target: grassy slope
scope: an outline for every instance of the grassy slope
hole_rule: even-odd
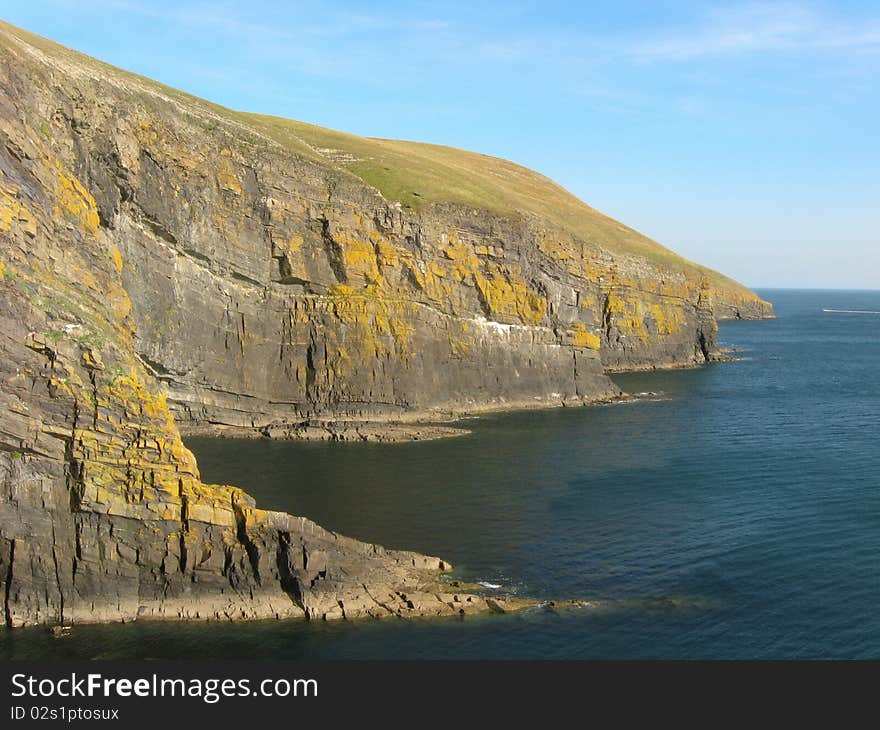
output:
[[[149,95],[159,94],[197,114],[204,114],[234,122],[241,127],[271,138],[293,153],[346,169],[380,191],[385,198],[415,209],[434,203],[455,203],[503,214],[522,212],[538,215],[550,227],[557,227],[579,239],[600,246],[612,253],[633,255],[674,270],[695,269],[707,274],[716,286],[745,293],[746,288],[717,272],[684,259],[660,244],[594,209],[545,176],[506,160],[439,145],[362,137],[283,118],[232,111],[149,79],[117,68],[0,21],[0,30],[14,35],[49,55],[125,81],[127,87],[138,86]],[[335,163],[323,153],[325,149],[343,152],[352,157]],[[0,32],[0,45],[7,43]]]
[[[317,149],[339,150],[352,155],[357,161],[343,163],[347,169],[381,191],[384,197],[415,209],[433,203],[455,203],[500,213],[526,212],[538,215],[552,227],[558,227],[576,237],[601,246],[612,252],[628,253],[676,268],[690,264],[673,252],[630,228],[590,207],[553,181],[533,171],[503,159],[443,146],[414,142],[361,137],[283,118],[240,113],[241,118],[284,144],[302,141]]]

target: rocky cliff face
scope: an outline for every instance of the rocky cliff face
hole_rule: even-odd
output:
[[[184,617],[349,616],[501,610],[503,601],[444,593],[435,577],[448,567],[441,559],[383,549],[335,535],[302,518],[259,510],[239,488],[203,484],[177,428],[217,425],[280,436],[379,420],[415,420],[442,412],[539,404],[591,402],[618,394],[606,370],[701,363],[715,355],[716,316],[767,316],[771,309],[752,294],[689,265],[668,266],[582,240],[529,211],[505,214],[440,201],[418,209],[394,203],[338,162],[338,150],[294,149],[240,117],[0,24],[0,575],[7,624]]]
[[[0,233],[3,241],[0,283],[0,574],[5,622],[10,626],[42,623],[171,618],[341,617],[447,613],[501,609],[502,603],[440,590],[435,577],[448,568],[440,559],[368,545],[329,532],[303,518],[256,509],[252,499],[238,488],[201,484],[195,460],[183,445],[168,407],[165,391],[144,366],[136,351],[130,299],[123,285],[123,258],[103,227],[95,199],[46,141],[24,129],[8,94],[0,100],[2,136],[0,143]]]

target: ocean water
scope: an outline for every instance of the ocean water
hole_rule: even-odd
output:
[[[329,528],[363,539],[443,556],[455,563],[457,577],[500,585],[499,590],[525,596],[594,600],[594,607],[563,611],[536,609],[512,615],[459,619],[333,623],[294,621],[233,624],[152,624],[76,627],[70,636],[56,640],[41,628],[0,633],[0,655],[9,658],[61,657],[444,658],[880,658],[880,315],[822,311],[827,309],[880,311],[880,292],[762,290],[776,306],[777,321],[722,323],[721,343],[741,350],[741,360],[689,370],[615,376],[624,390],[645,394],[638,402],[586,408],[520,412],[468,420],[472,435],[457,439],[398,445],[192,440],[205,479],[247,487],[262,506],[306,515]]]

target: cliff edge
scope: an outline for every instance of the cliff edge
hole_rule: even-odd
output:
[[[7,625],[156,618],[333,617],[450,614],[504,609],[504,600],[451,592],[437,577],[450,566],[438,558],[385,549],[333,534],[303,518],[261,510],[238,488],[204,484],[177,428],[210,428],[275,436],[369,437],[371,423],[414,422],[465,410],[590,402],[617,396],[607,370],[699,364],[716,357],[716,317],[772,317],[772,307],[735,282],[690,262],[586,205],[544,177],[506,161],[431,145],[360,138],[287,120],[236,113],[109,66],[5,24],[0,25],[0,582]]]

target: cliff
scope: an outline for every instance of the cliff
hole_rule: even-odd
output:
[[[735,282],[689,262],[596,211],[541,176],[505,161],[436,146],[359,138],[295,122],[236,113],[117,69],[0,23],[0,550],[0,571],[6,624],[191,617],[207,618],[437,614],[503,609],[503,601],[447,592],[436,576],[449,567],[441,559],[385,549],[335,535],[300,517],[260,510],[235,487],[204,485],[177,428],[217,427],[278,436],[382,436],[382,423],[423,421],[450,411],[592,401],[618,395],[607,370],[696,364],[716,357],[716,316],[771,316],[771,306]]]

